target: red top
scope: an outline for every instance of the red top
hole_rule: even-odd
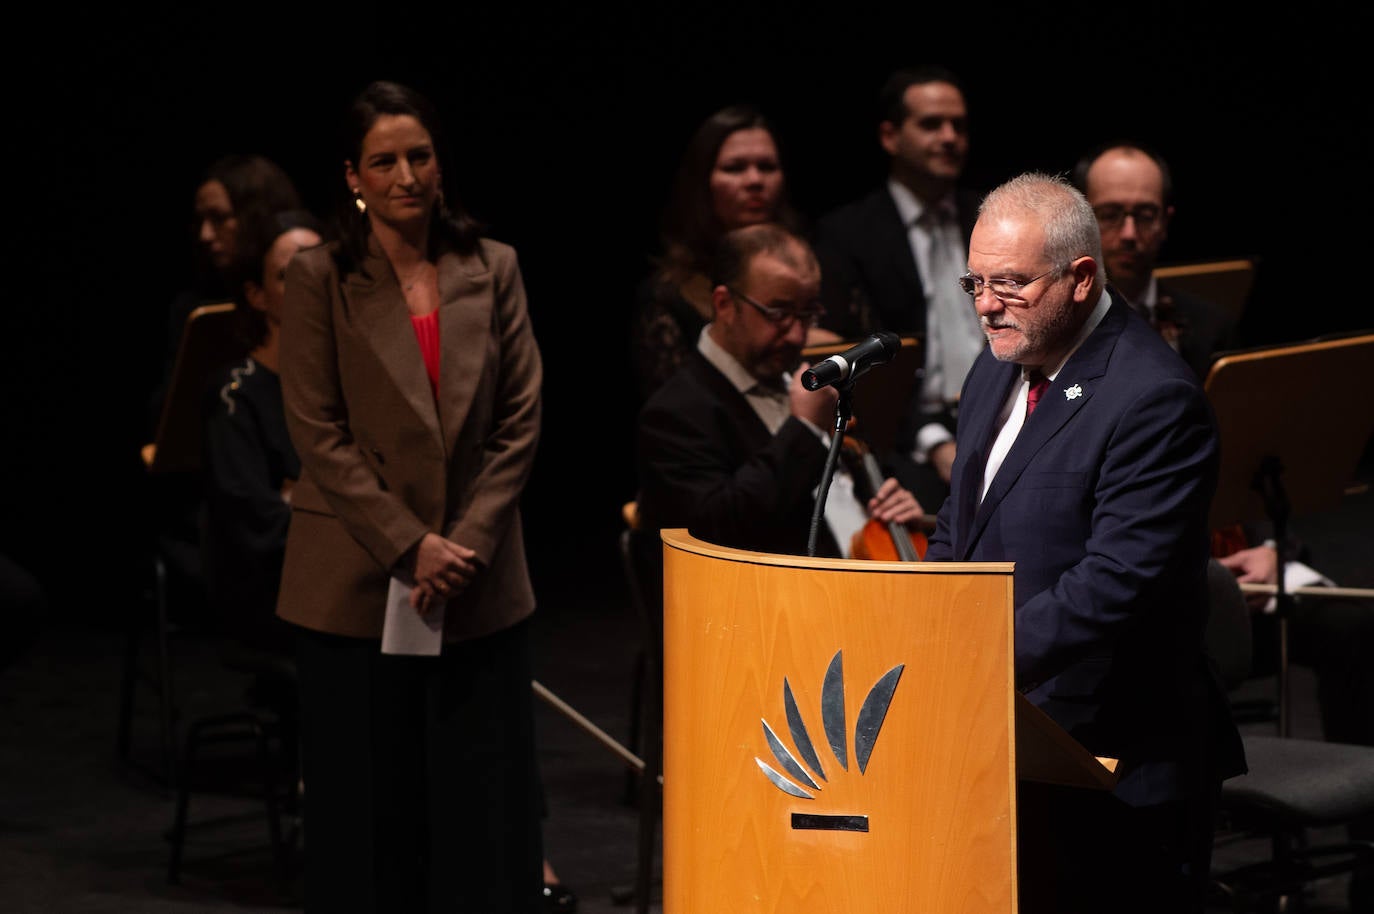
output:
[[[411,316],[411,323],[414,328],[434,396],[438,399],[440,356],[439,314],[437,309],[424,316]]]

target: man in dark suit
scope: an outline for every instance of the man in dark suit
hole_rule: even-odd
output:
[[[850,340],[881,330],[919,337],[925,362],[892,463],[923,503],[935,508],[947,493],[956,405],[964,375],[984,343],[975,318],[955,284],[964,267],[967,243],[976,213],[978,194],[958,186],[969,151],[968,116],[964,93],[955,74],[939,66],[894,71],[880,91],[878,139],[890,161],[888,181],[867,195],[820,218],[813,238],[822,269],[827,328]]]
[[[968,374],[961,403],[951,495],[940,512],[926,560],[1014,561],[1015,656],[1017,687],[1095,755],[1120,759],[1121,779],[1111,793],[1023,783],[1017,788],[1022,911],[1202,911],[1210,856],[1213,816],[1220,780],[1244,770],[1243,751],[1218,679],[1205,658],[1207,517],[1219,467],[1215,420],[1196,377],[1151,327],[1105,286],[1098,226],[1086,199],[1060,178],[1028,173],[989,193],[972,234],[965,282],[990,343]]]
[[[1172,175],[1166,161],[1154,151],[1131,141],[1115,141],[1099,146],[1080,159],[1073,170],[1072,180],[1094,209],[1102,236],[1104,263],[1108,279],[1129,304],[1147,318],[1202,379],[1206,377],[1214,354],[1236,346],[1236,321],[1220,305],[1155,280],[1154,272],[1174,214]]]
[[[808,327],[819,317],[820,274],[813,253],[803,241],[774,225],[758,225],[729,232],[721,242],[710,276],[715,317],[679,369],[646,402],[637,422],[640,528],[651,532],[666,527],[685,527],[698,538],[730,547],[785,554],[806,555],[815,497],[828,452],[827,435],[834,424],[837,393],[832,387],[807,392],[796,370]],[[883,522],[911,523],[922,515],[918,501],[894,479],[886,479],[872,499],[855,498],[837,473],[817,539],[817,555],[846,555],[853,531],[871,517]]]

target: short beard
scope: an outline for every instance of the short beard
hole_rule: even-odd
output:
[[[1041,357],[1067,342],[1077,330],[1074,304],[1071,297],[1057,310],[1051,313],[1043,323],[1033,324],[1023,321],[1019,324],[1022,335],[1021,343],[1009,352],[1000,353],[988,342],[993,355],[999,361],[1026,364],[1028,359],[1037,356]]]

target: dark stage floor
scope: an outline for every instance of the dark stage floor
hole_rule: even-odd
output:
[[[159,766],[158,733],[151,695],[140,695],[130,763],[119,759],[115,739],[123,642],[118,626],[94,624],[88,615],[54,609],[42,636],[0,678],[0,909],[10,914],[49,912],[183,914],[233,910],[263,912],[296,909],[296,889],[273,888],[265,820],[256,801],[240,794],[195,794],[191,820],[226,819],[219,827],[194,829],[188,838],[181,885],[167,884],[168,832],[174,812],[173,796],[148,770]],[[637,813],[626,801],[626,765],[611,750],[551,706],[540,701],[538,721],[550,808],[546,840],[548,853],[564,880],[580,893],[582,914],[620,914],[633,910],[625,894],[634,879]],[[618,579],[550,587],[536,620],[539,682],[619,742],[627,741],[637,630]],[[1365,492],[1327,516],[1294,523],[1314,547],[1332,558],[1323,569],[1344,586],[1374,587],[1369,557],[1374,554],[1374,495]],[[221,669],[211,645],[193,636],[177,641],[176,658],[184,721],[238,699],[239,681]],[[1294,668],[1294,735],[1319,737],[1310,672]],[[1217,844],[1217,864],[1228,866],[1265,855],[1268,846],[1254,839],[1224,835]],[[1309,912],[1345,911],[1345,880],[1337,878],[1320,883],[1308,900]],[[1253,679],[1246,692],[1270,693],[1272,680]]]

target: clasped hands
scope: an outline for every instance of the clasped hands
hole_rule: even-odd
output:
[[[460,594],[472,580],[479,567],[474,550],[450,541],[435,533],[426,533],[411,551],[411,560],[414,585],[410,597],[410,605],[422,615],[426,615],[442,606],[445,601]]]

